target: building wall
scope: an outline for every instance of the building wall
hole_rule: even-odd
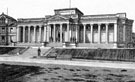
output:
[[[126,29],[125,33],[125,37],[127,38],[125,38],[127,43],[132,41],[132,25],[127,24],[126,27],[125,31]]]
[[[79,44],[83,43],[82,44],[91,43],[89,46],[93,44],[100,44],[99,46],[101,46],[109,45],[111,48],[111,46],[115,46],[117,47],[117,44],[124,44],[131,41],[132,25],[133,21],[131,20],[128,21],[128,20],[125,13],[114,14],[98,15],[86,15],[86,16],[80,13],[80,15],[77,14],[79,13],[70,13],[70,9],[66,10],[66,16],[65,14],[65,10],[59,9],[61,10],[56,10],[55,15],[50,16],[52,15],[47,16],[44,18],[39,18],[23,19],[19,19],[17,28],[20,29],[19,33],[17,33],[17,41],[24,42],[24,43],[29,42],[36,42],[40,43],[46,41],[50,43],[50,47],[52,42],[53,43],[59,43],[63,44],[61,43],[67,41],[73,42],[70,40],[73,38],[77,39],[77,41]],[[64,24],[68,25],[69,30],[64,32],[63,30],[62,32],[63,27]],[[74,24],[78,26],[77,27],[73,26],[73,27],[70,26],[70,24]],[[87,26],[87,25],[94,28],[91,29],[91,27],[88,31]],[[42,24],[44,29],[41,30],[38,28],[42,27]],[[33,27],[36,28],[36,32],[34,34],[34,30]],[[31,29],[30,32],[26,28],[26,27],[30,29]],[[71,28],[74,28],[76,29],[74,30],[73,29],[71,33]],[[55,34],[54,31],[54,26],[55,28]],[[50,38],[53,39],[51,42]],[[52,46],[56,47],[55,46],[55,45],[53,44]],[[77,11],[73,9],[71,9],[74,11]],[[78,29],[77,31],[75,30],[77,29]],[[106,44],[104,45],[101,44]],[[97,45],[95,46],[98,47]],[[107,28],[108,26],[108,30]],[[116,45],[114,45],[115,43]],[[70,20],[71,19],[73,20]]]

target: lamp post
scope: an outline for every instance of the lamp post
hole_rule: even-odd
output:
[[[6,45],[8,45],[8,19],[6,18],[5,22],[6,26],[6,31],[5,29],[6,33]]]

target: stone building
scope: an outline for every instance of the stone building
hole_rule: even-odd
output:
[[[126,17],[126,13],[109,14],[93,15],[84,15],[79,9],[75,8],[68,8],[64,9],[58,9],[54,10],[55,14],[53,15],[46,15],[45,17],[41,18],[21,18],[17,20],[16,37],[17,45],[26,45],[24,46],[31,45],[40,45],[43,43],[47,43],[46,47],[47,46],[54,47],[61,47],[72,46],[83,47],[106,48],[110,48],[125,47],[127,43],[131,41],[132,37],[132,30],[133,20],[129,19]]]
[[[14,41],[16,41],[16,32],[17,24],[17,20],[16,20],[13,18],[3,13],[0,15],[0,45],[8,45]]]

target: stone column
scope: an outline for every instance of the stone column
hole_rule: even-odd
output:
[[[54,32],[53,30],[54,34],[53,37],[53,41],[56,42],[56,25],[54,23],[53,28],[54,26]]]
[[[62,24],[60,24],[60,42],[62,42]]]
[[[41,42],[41,27],[39,27],[39,42]]]
[[[68,37],[67,35],[68,41],[70,41],[69,36],[69,24],[67,24],[67,33]]]
[[[93,43],[93,24],[89,24],[91,25],[91,43]]]
[[[84,44],[86,41],[86,24],[84,24],[83,27],[84,27],[83,32],[84,30],[83,34],[84,32],[83,37],[84,37],[83,40]]]
[[[18,36],[20,36],[19,32],[20,34],[19,30],[20,32],[19,28],[21,27],[17,27],[17,31],[16,29],[17,33],[17,37],[16,41],[19,42],[20,41],[20,37]]]
[[[99,38],[98,42],[101,43],[101,24],[98,24],[98,38]]]
[[[78,28],[77,24],[75,24],[76,30],[76,43],[78,40]]]
[[[51,25],[49,25],[49,39],[51,37],[51,33],[52,29],[51,30]]]
[[[46,27],[44,25],[44,43],[46,40]]]
[[[105,24],[106,26],[106,41],[107,45],[109,41],[108,42],[109,38],[108,35],[109,37],[108,30],[108,25],[110,24]]]
[[[28,27],[28,42],[31,42],[30,31],[30,27]]]
[[[117,27],[117,23],[114,23],[114,42],[117,43],[117,33],[118,35]]]
[[[34,38],[34,42],[36,42],[36,27],[32,27],[34,28],[34,36],[33,34]]]
[[[25,44],[25,25],[23,28],[23,41]]]
[[[47,41],[49,42],[50,30],[49,32],[50,25],[47,25]]]

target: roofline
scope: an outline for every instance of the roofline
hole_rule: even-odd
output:
[[[81,17],[93,16],[114,16],[118,14],[97,14],[95,15],[84,15]]]
[[[19,18],[16,20],[28,20],[39,19],[46,19],[43,17],[41,18]]]
[[[56,11],[67,10],[75,10],[79,11],[83,16],[85,14],[77,8],[64,8],[62,9],[57,9],[53,10]]]
[[[10,16],[3,13],[0,15],[0,16],[4,15],[8,17],[9,18],[13,19],[14,21],[18,21],[16,19]]]

